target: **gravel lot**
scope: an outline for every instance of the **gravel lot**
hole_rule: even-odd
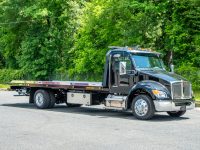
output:
[[[28,97],[14,96],[15,92],[0,91],[0,150],[52,150],[56,149],[75,150],[79,149],[83,150],[114,149],[112,150],[137,149],[174,149],[196,150],[200,148],[200,108],[190,111],[183,117],[176,119],[170,117],[164,113],[157,114],[152,120],[146,121],[139,121],[134,118],[131,113],[104,110],[103,108],[93,107],[68,108],[64,105],[57,105],[54,109],[44,110],[39,110],[34,107],[34,105],[28,104]]]

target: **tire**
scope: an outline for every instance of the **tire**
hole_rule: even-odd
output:
[[[50,104],[49,104],[48,108],[53,108],[56,102],[56,99],[54,93],[51,91],[49,91],[50,100]]]
[[[81,107],[83,105],[81,104],[72,104],[66,103],[67,107]]]
[[[37,108],[41,109],[45,109],[49,107],[50,105],[50,95],[48,91],[44,90],[37,90],[34,95],[34,103]]]
[[[186,112],[187,111],[177,111],[173,112],[167,112],[168,115],[172,117],[179,117],[183,116]]]
[[[140,120],[146,120],[150,119],[154,116],[155,110],[154,104],[152,99],[147,95],[139,95],[137,96],[133,99],[131,109],[132,107],[132,112],[135,117]]]

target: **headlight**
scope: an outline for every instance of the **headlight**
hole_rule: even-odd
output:
[[[167,94],[165,92],[157,90],[152,90],[153,94],[158,98],[168,98]]]

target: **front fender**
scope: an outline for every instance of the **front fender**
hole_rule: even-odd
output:
[[[127,108],[130,108],[130,106],[134,97],[139,94],[146,94],[152,98],[152,100],[153,100],[157,99],[155,95],[153,94],[152,90],[159,90],[163,91],[167,93],[168,97],[171,97],[170,93],[166,87],[160,83],[155,81],[149,80],[145,80],[140,82],[139,81],[136,85],[135,84],[132,88],[129,93],[127,97]]]

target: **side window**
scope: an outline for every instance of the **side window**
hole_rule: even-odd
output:
[[[128,72],[131,70],[132,70],[132,65],[129,55],[126,53],[124,56],[124,62],[126,62],[126,68]]]
[[[113,53],[112,60],[112,66],[113,70],[118,71],[119,71],[119,64],[121,60],[122,56],[122,54],[120,53],[115,53],[114,55]]]
[[[132,63],[130,59],[129,54],[125,52],[121,52],[117,53],[113,55],[113,59],[112,60],[115,65],[112,67],[116,69],[116,70],[119,69],[119,63],[122,62],[126,62],[126,67],[127,73],[130,73],[131,70],[133,70]]]

